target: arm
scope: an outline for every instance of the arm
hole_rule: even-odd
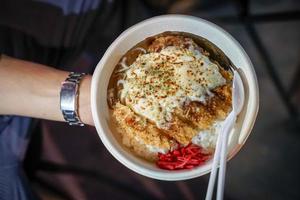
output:
[[[54,69],[43,65],[12,58],[2,55],[2,59],[0,56],[0,114],[27,116],[37,118],[60,121],[64,121],[60,108],[60,93],[61,83],[65,80],[69,73],[69,72]],[[84,76],[79,86],[78,108],[79,116],[83,123],[93,125],[93,122],[91,114],[90,101],[90,92],[91,76]]]

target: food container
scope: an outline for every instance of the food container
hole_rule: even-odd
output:
[[[131,27],[125,31],[111,44],[98,64],[93,75],[91,93],[91,106],[94,123],[100,138],[102,142],[110,153],[119,161],[128,168],[142,175],[156,179],[173,181],[189,179],[201,176],[210,172],[212,160],[209,161],[201,166],[188,170],[181,170],[171,171],[158,168],[154,163],[150,163],[144,160],[139,158],[129,151],[120,143],[116,139],[110,127],[110,118],[107,100],[107,87],[111,75],[120,58],[130,49],[138,43],[148,37],[167,31],[175,31],[191,33],[202,37],[213,43],[222,50],[235,66],[240,69],[241,74],[245,90],[245,103],[242,111],[238,117],[235,125],[229,137],[228,148],[228,160],[236,155],[246,141],[251,132],[253,126],[255,122],[259,105],[259,93],[257,79],[253,66],[248,56],[241,46],[231,35],[215,24],[199,18],[182,15],[164,15],[145,20]]]

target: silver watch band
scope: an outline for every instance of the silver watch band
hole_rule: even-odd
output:
[[[80,119],[78,113],[78,95],[79,91],[78,90],[80,81],[85,74],[83,73],[77,73],[71,72],[64,82],[62,82],[62,84],[60,94],[60,108],[62,112],[64,118],[69,124],[70,125],[75,125],[84,126],[84,125]]]

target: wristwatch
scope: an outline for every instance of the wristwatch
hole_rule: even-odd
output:
[[[82,122],[79,117],[78,110],[78,103],[79,85],[80,81],[85,74],[86,73],[79,73],[71,72],[64,82],[62,82],[60,94],[60,108],[64,117],[65,121],[69,123],[69,125],[73,125],[84,126]]]

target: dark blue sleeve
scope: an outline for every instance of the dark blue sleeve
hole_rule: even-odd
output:
[[[28,130],[32,119],[24,117],[0,116],[0,200],[11,200],[20,199],[25,200],[34,199],[30,189],[25,175],[22,169],[22,163],[29,139],[29,134]]]

